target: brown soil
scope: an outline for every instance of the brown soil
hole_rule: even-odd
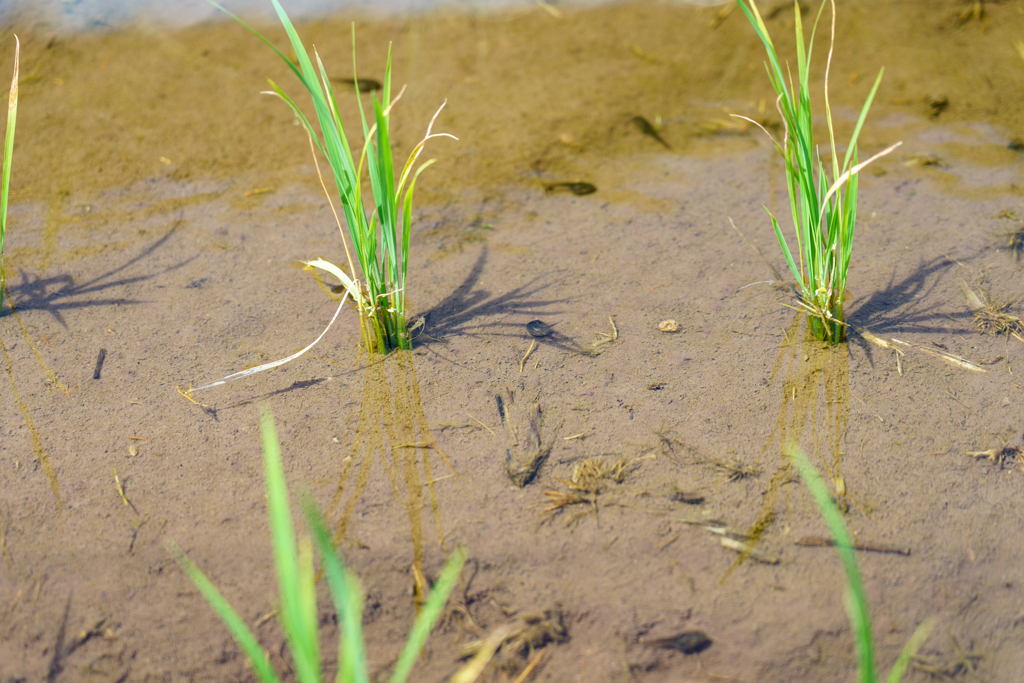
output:
[[[887,71],[861,142],[866,153],[903,139],[903,147],[864,173],[846,318],[860,330],[838,351],[805,340],[790,288],[769,282],[785,267],[762,206],[788,212],[780,162],[763,134],[729,119],[726,112],[773,116],[760,46],[740,13],[642,3],[553,16],[539,8],[510,17],[447,13],[359,24],[361,75],[376,76],[393,40],[396,82],[410,84],[394,117],[400,155],[418,141],[435,107],[448,98],[436,128],[461,138],[430,143],[438,162],[420,179],[410,278],[411,320],[426,317],[413,354],[366,365],[353,315],[345,314],[312,354],[275,371],[196,394],[200,408],[175,391],[290,353],[312,340],[333,313],[333,303],[290,262],[319,255],[340,261],[341,247],[301,134],[282,103],[258,95],[268,76],[298,90],[273,54],[237,25],[220,23],[164,34],[139,30],[56,38],[42,26],[3,27],[0,74],[11,73],[12,28],[22,37],[22,86],[7,253],[10,293],[19,315],[0,318],[6,377],[0,393],[0,680],[220,681],[252,678],[229,635],[164,549],[173,537],[222,589],[285,671],[281,633],[269,619],[277,598],[266,521],[257,417],[264,404],[277,416],[291,488],[310,491],[343,538],[339,547],[369,594],[365,622],[372,670],[383,677],[413,620],[413,564],[433,578],[456,543],[471,556],[450,617],[432,636],[414,680],[441,681],[468,640],[535,613],[548,625],[535,681],[853,681],[856,663],[836,553],[794,541],[828,534],[811,500],[780,454],[783,440],[797,439],[829,481],[844,485],[849,521],[860,542],[908,548],[910,555],[859,552],[883,672],[918,624],[933,615],[939,623],[921,655],[957,678],[1015,682],[1024,668],[1024,527],[1017,499],[1024,478],[1013,452],[1022,445],[1020,341],[976,333],[960,279],[1006,301],[1024,292],[1024,271],[1001,235],[1021,228],[1021,159],[1014,140],[1024,133],[1024,62],[1013,45],[1024,32],[1018,3],[985,1],[982,20],[964,13],[974,2],[841,2],[831,95],[844,140],[880,65]],[[336,74],[349,75],[349,16],[300,27]],[[742,559],[699,524],[711,520],[759,534],[758,550],[777,564]],[[655,646],[659,640],[697,628],[712,645],[693,655]],[[516,488],[506,467],[551,448],[532,483]],[[586,457],[606,463],[600,486],[567,486]],[[531,653],[506,652],[485,680],[512,680]],[[767,22],[777,42],[789,46],[792,15],[784,7]],[[596,194],[545,193],[545,182],[593,182]],[[554,325],[520,369],[534,318]],[[633,124],[636,116],[660,122],[668,150]],[[324,652],[333,659],[336,630],[324,595]],[[866,341],[871,335],[908,342],[901,356]],[[970,359],[982,372],[949,363],[938,351]],[[577,352],[614,331],[618,337],[589,355]],[[92,377],[101,348],[106,354],[99,380]]]

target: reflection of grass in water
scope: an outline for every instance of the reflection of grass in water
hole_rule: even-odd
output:
[[[353,437],[346,447],[351,456],[345,460],[335,494],[328,509],[328,517],[333,517],[341,507],[334,538],[336,545],[349,534],[352,516],[370,481],[374,461],[379,458],[389,478],[394,496],[404,507],[408,515],[413,547],[414,569],[417,573],[417,588],[422,574],[424,543],[422,512],[425,488],[437,529],[439,544],[444,545],[431,453],[436,452],[442,463],[454,472],[450,461],[438,447],[425,417],[410,351],[397,350],[387,357],[371,356],[365,369],[361,402]]]
[[[841,443],[845,436],[849,422],[850,391],[849,386],[849,353],[846,345],[832,346],[813,337],[813,332],[803,325],[804,315],[799,312],[785,332],[787,342],[783,344],[769,379],[771,385],[784,371],[780,412],[774,429],[762,451],[762,455],[777,443],[781,454],[788,443],[799,444],[809,423],[811,428],[811,450],[816,453],[829,473],[835,489],[834,493],[840,506],[847,506],[845,484],[841,474]],[[793,477],[791,460],[783,457],[771,480],[750,534],[753,546],[774,519],[775,507],[782,484]],[[741,554],[729,571],[739,566],[747,557]]]

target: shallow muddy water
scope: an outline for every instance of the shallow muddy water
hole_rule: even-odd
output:
[[[780,452],[783,441],[795,438],[835,489],[859,542],[910,553],[859,552],[883,672],[919,623],[932,616],[938,623],[906,681],[930,681],[929,668],[967,680],[1016,681],[1024,664],[1024,552],[1019,495],[1024,476],[1010,449],[1022,448],[1021,341],[977,332],[961,282],[1006,302],[1024,293],[1024,272],[1005,235],[1021,229],[1024,61],[1014,45],[1024,33],[1020,3],[965,2],[887,3],[840,2],[830,94],[844,140],[880,66],[886,73],[860,143],[864,153],[904,144],[861,174],[860,212],[849,281],[850,342],[832,351],[806,340],[779,250],[762,204],[784,217],[788,209],[781,163],[766,136],[728,113],[772,119],[771,96],[757,40],[739,12],[653,4],[488,16],[448,11],[358,23],[359,74],[377,78],[392,40],[396,83],[409,85],[393,116],[399,157],[411,150],[444,100],[435,129],[460,138],[432,140],[426,153],[439,161],[419,179],[409,280],[409,321],[424,319],[412,353],[367,361],[354,317],[346,312],[312,353],[277,370],[195,394],[198,406],[176,392],[294,352],[319,335],[336,306],[293,261],[319,256],[339,261],[343,250],[302,134],[283,104],[259,95],[268,77],[297,92],[273,54],[240,27],[220,22],[167,33],[140,29],[60,37],[40,26],[2,27],[0,74],[11,73],[12,31],[22,37],[21,92],[6,262],[16,317],[5,307],[0,323],[5,375],[0,390],[0,680],[250,680],[252,675],[229,636],[164,548],[171,537],[210,575],[286,672],[269,544],[257,421],[261,405],[274,410],[291,490],[312,492],[367,593],[366,629],[371,670],[384,678],[415,616],[414,573],[436,578],[449,550],[464,543],[470,559],[445,619],[432,636],[413,679],[440,681],[457,668],[464,645],[508,623],[535,625],[527,645],[503,650],[483,680],[512,680],[539,651],[531,681],[854,681],[857,656],[843,606],[842,569],[833,549],[798,544],[828,531]],[[349,16],[299,26],[334,74],[349,76]],[[730,551],[709,528],[755,533],[760,560]],[[693,629],[707,633],[711,646],[690,654],[656,644]],[[787,5],[766,20],[778,44],[789,45],[793,19]],[[325,657],[336,653],[333,612],[324,588],[321,604]],[[355,99],[339,92],[345,120],[356,121]],[[597,191],[576,196],[558,183],[591,183]],[[526,323],[549,323],[551,335],[531,336]],[[641,131],[637,116],[656,126],[661,141]]]

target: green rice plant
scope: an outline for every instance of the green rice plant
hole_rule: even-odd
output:
[[[786,447],[785,452],[797,469],[815,501],[833,537],[833,543],[840,557],[847,578],[847,588],[844,601],[854,635],[858,657],[858,683],[875,683],[878,679],[875,666],[874,643],[869,611],[853,548],[853,543],[842,515],[815,467],[810,463],[800,448],[792,443]],[[929,618],[920,624],[906,644],[886,679],[886,683],[899,683],[917,652],[926,640],[934,626],[934,620]]]
[[[815,33],[826,3],[822,3],[813,27],[809,44],[805,47],[799,2],[794,2],[797,78],[794,84],[788,65],[784,72],[764,22],[753,0],[736,0],[767,50],[766,71],[778,96],[777,105],[786,132],[781,144],[757,122],[744,118],[765,130],[785,162],[787,184],[797,241],[796,260],[774,214],[769,211],[775,234],[800,291],[799,308],[807,313],[811,329],[816,338],[835,344],[845,340],[845,320],[843,308],[857,210],[858,172],[871,162],[895,149],[900,143],[893,145],[863,162],[858,161],[857,140],[885,70],[880,71],[861,112],[840,167],[828,94],[828,77],[835,37],[835,6],[832,0],[832,31],[825,76],[825,115],[831,152],[831,176],[823,162],[814,141],[809,86],[809,72]]]
[[[391,55],[389,50],[380,99],[372,95],[372,116],[368,119],[358,95],[364,142],[358,155],[354,154],[339,112],[333,88],[315,47],[316,68],[290,20],[278,0],[271,0],[297,57],[297,65],[256,30],[215,2],[210,3],[234,18],[269,46],[295,74],[312,98],[319,132],[291,98],[273,80],[269,81],[275,95],[280,96],[304,126],[313,147],[326,156],[332,170],[348,230],[348,240],[335,211],[348,259],[349,274],[321,258],[307,262],[307,268],[320,268],[339,278],[347,296],[351,297],[359,311],[364,343],[367,349],[385,353],[393,349],[407,349],[411,346],[405,319],[406,286],[413,192],[418,176],[433,160],[414,166],[428,139],[452,135],[431,133],[432,127],[444,103],[428,125],[426,136],[414,148],[396,180],[390,134],[390,112],[402,93],[391,99]],[[372,195],[372,211],[367,211],[362,198],[362,180],[366,168]],[[363,281],[357,280],[352,258],[354,249]],[[357,84],[354,28],[353,24],[353,78]]]
[[[314,503],[307,498],[302,506],[314,539],[305,538],[296,543],[288,494],[274,422],[269,412],[263,412],[261,422],[269,521],[280,596],[277,614],[291,652],[296,679],[301,683],[319,683],[324,680],[319,648],[318,619],[312,547],[315,542],[332,596],[340,626],[337,681],[344,683],[369,683],[362,627],[363,599],[358,579],[348,571],[332,546],[328,530]],[[172,540],[167,548],[223,621],[244,653],[260,681],[278,683],[279,679],[262,647],[244,621],[206,576]],[[390,678],[391,683],[402,683],[406,681],[431,630],[436,623],[465,563],[465,552],[459,547],[446,564],[418,615]],[[482,669],[497,648],[490,648],[466,665]],[[457,680],[466,683],[476,677],[463,677]]]
[[[16,45],[13,74],[10,92],[2,168],[2,175],[0,175],[0,291],[0,304],[2,304],[2,297],[6,289],[6,278],[3,259],[5,239],[7,228],[7,211],[15,127],[17,114],[18,92],[18,81],[20,42],[15,35]]]

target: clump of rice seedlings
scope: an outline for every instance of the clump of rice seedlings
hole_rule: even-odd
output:
[[[6,279],[3,259],[5,238],[7,227],[7,213],[13,146],[14,140],[18,98],[18,81],[20,42],[15,35],[16,44],[12,82],[10,90],[9,103],[2,167],[2,174],[0,174],[0,288],[6,293]],[[2,293],[0,293],[0,303],[2,303]]]
[[[340,632],[337,681],[344,683],[365,683],[369,681],[362,628],[364,598],[357,578],[349,572],[331,544],[329,532],[314,503],[307,499],[303,506],[312,537],[296,541],[277,435],[271,415],[265,411],[261,419],[268,510],[274,558],[280,592],[280,602],[277,613],[291,653],[295,679],[301,683],[320,683],[329,679],[324,675],[319,647],[316,578],[313,561],[313,544],[317,548],[336,609]],[[167,545],[175,559],[221,618],[244,653],[258,679],[264,683],[277,683],[281,680],[270,664],[269,658],[248,626],[201,570],[172,541]],[[459,547],[448,561],[419,612],[411,632],[394,667],[390,683],[403,683],[408,677],[460,574],[465,561],[465,552]],[[463,669],[476,673],[453,679],[468,683],[476,679],[498,647],[481,649]]]
[[[854,635],[858,659],[858,683],[874,683],[879,680],[875,663],[874,643],[869,611],[854,551],[854,544],[841,513],[818,472],[798,446],[789,443],[785,450],[786,455],[791,459],[814,499],[832,535],[833,543],[840,557],[847,579],[847,589],[844,601]],[[898,683],[934,627],[934,620],[926,619],[917,628],[898,657],[885,681],[889,683]]]
[[[350,297],[358,309],[364,346],[371,351],[386,353],[394,349],[409,349],[411,345],[405,318],[406,290],[413,194],[417,178],[434,160],[427,161],[417,167],[416,162],[427,141],[436,137],[455,137],[444,133],[432,133],[432,127],[444,103],[431,120],[424,138],[416,145],[396,179],[390,132],[390,115],[401,94],[391,99],[391,63],[390,48],[379,100],[372,94],[372,116],[368,118],[360,98],[359,105],[364,142],[361,148],[352,149],[339,112],[331,81],[315,49],[316,68],[293,25],[278,0],[272,0],[278,16],[287,33],[298,63],[294,63],[259,32],[215,2],[210,3],[228,14],[268,45],[295,74],[312,98],[318,126],[303,114],[297,103],[272,80],[270,94],[280,96],[302,124],[308,134],[318,172],[317,151],[326,157],[332,170],[348,233],[347,237],[330,194],[324,186],[336,218],[348,261],[348,272],[321,258],[305,262],[307,269],[320,269],[336,277],[344,291],[339,307]],[[226,381],[274,367],[296,358],[318,342],[322,335],[312,345],[289,358],[230,376]],[[364,206],[361,183],[366,170],[372,194],[372,210]],[[356,70],[354,28],[353,24],[353,83],[360,83]],[[354,268],[353,251],[360,270]]]
[[[859,162],[857,140],[885,70],[881,70],[860,113],[841,166],[836,149],[833,123],[828,96],[828,76],[835,36],[835,6],[832,0],[831,39],[825,77],[825,115],[831,152],[831,174],[823,162],[813,137],[809,82],[809,73],[815,32],[826,3],[822,3],[812,30],[810,43],[805,47],[799,3],[794,3],[797,74],[796,84],[788,67],[784,72],[764,22],[753,0],[736,0],[767,50],[767,73],[777,96],[777,107],[781,115],[785,132],[781,144],[757,121],[745,119],[762,128],[772,141],[785,162],[787,186],[796,234],[796,259],[775,217],[769,212],[775,233],[788,265],[798,284],[800,295],[799,307],[807,313],[811,330],[815,337],[833,344],[845,341],[846,334],[843,307],[856,218],[859,171],[876,159],[890,152],[901,143],[893,145],[863,162]]]

